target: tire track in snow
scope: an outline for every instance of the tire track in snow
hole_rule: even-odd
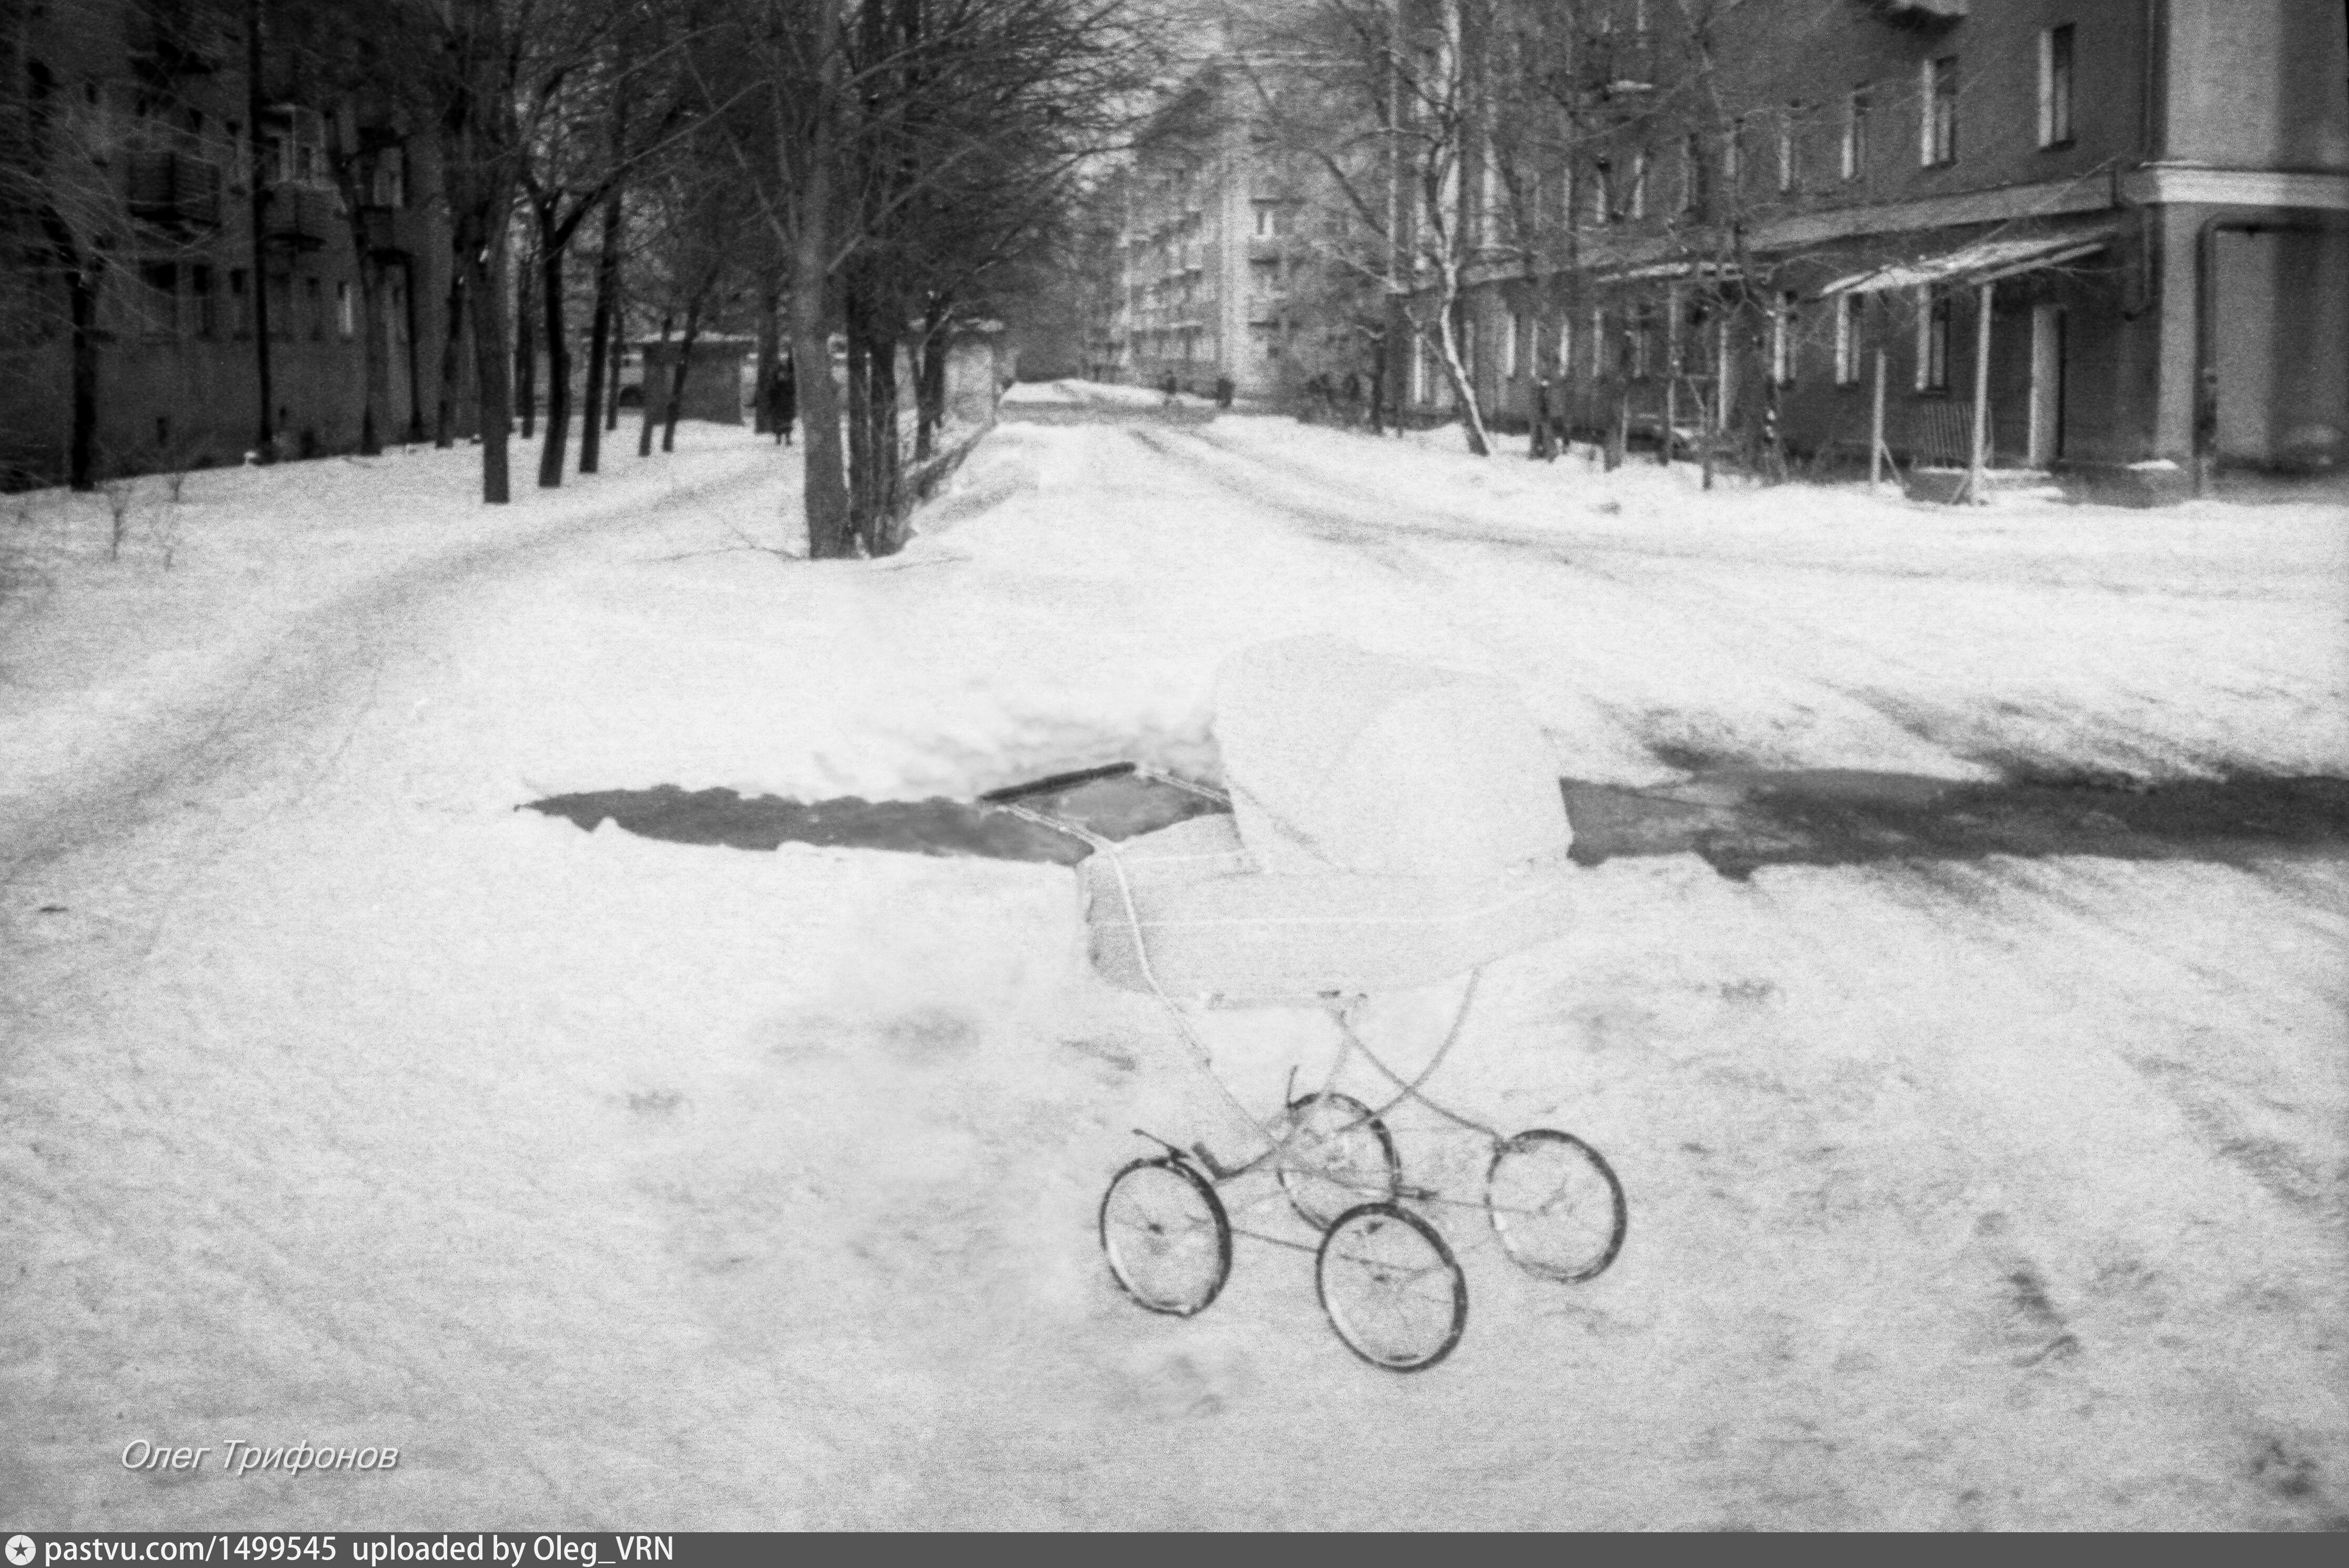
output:
[[[494,540],[461,544],[364,577],[262,634],[262,645],[113,751],[44,784],[38,795],[0,803],[1,1022],[69,1016],[123,984],[160,939],[183,893],[267,815],[301,800],[338,765],[369,715],[386,661],[430,630],[440,612],[468,594],[533,569],[550,552],[637,522],[651,513],[756,487],[771,477],[756,458],[699,487],[622,496]]]
[[[349,586],[268,634],[269,642],[177,713],[143,726],[132,745],[43,789],[50,799],[0,802],[0,890],[11,887],[41,866],[79,848],[120,836],[169,808],[162,797],[203,789],[281,741],[345,707],[355,686],[373,682],[395,643],[413,635],[436,598],[527,569],[540,553],[588,536],[640,521],[647,509],[642,498],[631,496],[506,537],[412,561]],[[749,465],[710,487],[674,492],[652,502],[650,510],[700,503],[711,491],[747,489],[769,476]],[[348,745],[351,729],[323,767]]]
[[[1698,552],[1632,547],[1582,536],[1551,537],[1501,529],[1466,513],[1434,510],[1443,526],[1428,526],[1389,516],[1353,516],[1282,500],[1280,510],[1316,514],[1338,526],[1331,542],[1368,546],[1363,531],[1406,535],[1434,544],[1487,545],[1535,553],[1551,563],[1610,583],[1692,624],[1731,627],[1739,645],[1768,647],[1775,665],[1844,700],[1870,710],[1905,734],[1957,757],[1998,767],[2015,764],[2056,768],[2082,765],[2081,747],[2020,744],[1976,706],[1934,700],[1928,693],[1947,681],[1943,673],[1872,641],[1811,620],[1798,626],[1720,585],[1673,575],[1666,585],[1653,580],[1673,565],[1721,560]],[[2090,765],[2122,765],[2148,776],[2224,774],[2230,758],[2078,705],[2001,697],[1996,712],[2066,738],[2085,739]],[[1844,683],[1826,673],[1820,649],[1837,647],[1861,665],[1898,672],[1907,689],[1900,693]],[[1184,437],[1232,459],[1298,482],[1305,476],[1202,430]],[[1832,566],[1773,559],[1752,563],[1771,572],[1932,577],[1937,573]],[[1317,469],[1309,482],[1333,488],[1367,508],[1381,505],[1379,499]],[[1153,448],[1212,474],[1210,464],[1153,441]],[[1617,569],[1599,564],[1592,557],[1607,558]],[[1261,491],[1241,490],[1260,501]]]
[[[1861,694],[1847,691],[1815,673],[1809,661],[1788,654],[1836,637],[1831,632],[1807,636],[1720,603],[1690,608],[1681,583],[1671,592],[1591,562],[1590,554],[1636,556],[1637,552],[1571,547],[1563,542],[1495,531],[1447,512],[1461,527],[1431,528],[1395,518],[1390,511],[1366,515],[1336,510],[1322,497],[1305,501],[1293,493],[1301,477],[1249,454],[1228,453],[1239,461],[1277,477],[1273,490],[1247,486],[1212,461],[1156,438],[1143,437],[1144,444],[1225,490],[1280,515],[1309,536],[1361,554],[1415,580],[1462,591],[1506,593],[1520,603],[1547,607],[1563,597],[1524,586],[1522,567],[1506,583],[1494,583],[1489,573],[1473,583],[1426,558],[1431,544],[1469,552],[1487,543],[1533,553],[1543,568],[1566,575],[1584,593],[1600,583],[1645,612],[1635,619],[1670,626],[1685,644],[1709,644],[1723,671],[1751,671],[1754,645],[1777,648],[1769,672],[1789,688],[1785,698],[1801,716],[1877,729],[1890,717]],[[1697,717],[1674,709],[1640,707],[1598,696],[1563,670],[1554,678],[1640,748],[1667,762],[1672,750],[1710,751],[1681,733],[1664,733],[1659,718]],[[1935,737],[1894,719],[1892,727],[1923,747],[1945,771],[1959,759]],[[1926,672],[1850,639],[1843,639],[1861,656],[1923,679]],[[1510,649],[1521,668],[1538,671],[1553,661],[1519,637]],[[1840,715],[1793,697],[1813,690],[1847,709]],[[1185,438],[1229,453],[1222,445],[1186,432]],[[1395,534],[1410,535],[1412,543],[1396,542]],[[1489,633],[1493,623],[1485,618],[1476,624]],[[1378,504],[1361,496],[1365,510]]]

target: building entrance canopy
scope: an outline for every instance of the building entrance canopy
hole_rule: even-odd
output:
[[[1904,290],[1936,284],[1982,284],[2021,273],[2067,263],[2106,249],[2107,237],[2074,234],[2055,237],[2013,238],[1983,241],[1936,256],[1887,265],[1835,280],[1819,290],[1820,297]]]

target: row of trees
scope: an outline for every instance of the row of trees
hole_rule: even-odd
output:
[[[1768,47],[1759,49],[1739,0],[1300,0],[1261,5],[1228,5],[1229,68],[1243,79],[1233,110],[1254,122],[1268,158],[1312,195],[1295,229],[1316,263],[1308,294],[1291,296],[1292,320],[1377,362],[1390,398],[1397,397],[1410,356],[1424,353],[1449,387],[1473,451],[1490,450],[1469,345],[1469,292],[1480,278],[1525,278],[1538,344],[1560,345],[1591,305],[1584,285],[1592,273],[1661,254],[1704,299],[1709,320],[1759,332],[1778,307],[1777,258],[1755,253],[1754,232],[1819,178],[1864,179],[1870,135],[1918,121],[1921,109],[1908,81],[1874,84],[1835,104],[1796,106],[1775,75],[1802,60],[1805,30],[1841,26],[1836,6],[1779,7],[1768,20]],[[1665,326],[1677,360],[1684,322]]]
[[[584,346],[587,369],[576,468],[594,471],[625,321],[681,327],[679,375],[697,335],[717,322],[761,328],[762,387],[790,353],[807,431],[805,508],[810,552],[818,557],[892,552],[901,542],[905,461],[928,455],[944,411],[947,350],[957,329],[1050,273],[1088,159],[1122,139],[1162,57],[1163,33],[1123,0],[119,0],[140,38],[165,41],[209,81],[241,69],[251,88],[237,154],[254,170],[284,151],[263,141],[284,98],[324,112],[326,158],[364,258],[363,197],[396,148],[419,201],[438,204],[450,249],[435,438],[453,439],[452,389],[469,384],[478,405],[484,500],[511,498],[510,430],[545,420],[536,481],[558,486],[571,460],[573,355]],[[130,250],[120,180],[71,145],[71,95],[30,71],[31,6],[0,0],[7,84],[0,95],[0,215],[36,264],[9,306],[40,311],[57,300],[74,341],[78,401],[94,398],[98,293]],[[374,450],[394,428],[375,269],[357,268],[367,383],[361,445]],[[264,446],[272,440],[266,290],[254,271]],[[254,253],[261,253],[272,181],[248,176]],[[150,266],[171,242],[148,224],[134,249]],[[145,69],[159,82],[174,67],[150,50]],[[92,5],[89,26],[122,25]],[[75,420],[84,449],[94,408]]]

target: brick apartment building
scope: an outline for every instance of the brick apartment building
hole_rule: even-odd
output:
[[[438,418],[450,251],[437,201],[431,144],[359,103],[300,103],[280,60],[265,60],[256,160],[243,36],[171,0],[74,0],[12,6],[0,56],[14,99],[0,198],[0,237],[11,253],[0,325],[0,467],[17,483],[56,481],[67,473],[75,386],[72,305],[57,254],[59,224],[81,253],[98,258],[90,346],[98,475],[238,461],[261,429],[262,315],[278,447],[286,456],[351,449],[358,444],[369,342],[384,356],[379,436],[389,442],[429,436]],[[456,410],[460,432],[471,429],[470,404]]]
[[[1504,422],[1525,420],[1543,375],[1584,429],[1689,430],[1721,412],[1733,430],[1774,432],[1793,454],[1867,454],[1882,352],[1889,445],[1911,461],[1966,462],[1979,402],[1990,462],[2133,478],[2192,473],[2198,461],[2320,469],[2349,461],[2349,9],[2339,0],[1748,0],[1742,4],[1585,0],[1578,12],[1571,134],[1518,138],[1518,146],[1566,147],[1535,201],[1539,237],[1491,247],[1475,272],[1463,325],[1480,400]],[[1450,399],[1422,355],[1409,396],[1432,413]],[[1504,168],[1514,129],[1495,113],[1486,158]],[[1522,181],[1537,159],[1520,150],[1508,174]]]

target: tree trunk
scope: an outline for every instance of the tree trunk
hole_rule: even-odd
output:
[[[660,418],[659,405],[655,396],[653,356],[648,352],[645,356],[639,388],[641,415],[638,452],[640,458],[648,457],[652,451],[653,433]],[[658,341],[665,347],[668,344],[673,325],[673,316],[664,313]]]
[[[536,331],[533,321],[538,255],[534,247],[533,254],[523,260],[516,284],[516,307],[514,323],[513,395],[517,402],[523,438],[530,438],[535,436]]]
[[[451,449],[455,439],[455,404],[462,370],[460,346],[464,321],[469,306],[465,289],[462,260],[451,269],[446,312],[446,328],[440,369],[433,444],[436,449]]]
[[[901,403],[897,366],[900,346],[897,325],[903,314],[886,300],[867,322],[872,336],[868,356],[869,481],[873,493],[867,553],[876,556],[893,554],[904,546],[905,499],[902,494]]]
[[[68,484],[73,490],[87,491],[96,488],[96,443],[99,358],[96,327],[98,289],[90,270],[76,267],[67,273],[71,339],[71,418],[68,451]]]
[[[581,430],[578,471],[585,474],[599,471],[601,438],[605,424],[607,372],[616,387],[619,366],[610,352],[615,333],[619,244],[620,200],[616,187],[606,203],[602,222],[602,238],[595,273],[595,298]]]
[[[678,421],[691,363],[691,356],[699,333],[703,305],[708,288],[707,284],[688,304],[679,347],[670,382],[661,445],[664,453],[673,452]]]
[[[401,259],[403,311],[400,326],[407,375],[409,410],[403,439],[410,445],[422,443],[425,429],[418,356],[419,331],[418,301],[414,259],[410,255]]]
[[[845,286],[843,317],[847,413],[846,421],[849,529],[859,547],[868,555],[874,533],[873,506],[870,342],[865,329],[864,308],[857,281],[852,276]]]
[[[510,501],[509,444],[512,420],[508,348],[508,325],[504,318],[507,282],[503,237],[488,246],[486,254],[476,252],[470,292],[478,381],[479,427],[483,457],[482,483],[484,503],[504,504]]]
[[[540,291],[543,294],[548,379],[545,438],[541,450],[538,478],[539,488],[560,488],[566,457],[570,407],[569,352],[564,317],[564,259],[567,247],[550,234],[541,243],[542,278]]]
[[[943,301],[933,300],[926,309],[919,348],[916,385],[916,427],[915,460],[926,460],[935,453],[936,434],[944,422],[947,368],[950,347],[949,308]]]
[[[853,554],[846,486],[842,468],[840,410],[830,351],[830,226],[841,67],[836,37],[841,0],[817,0],[813,36],[822,54],[811,120],[802,147],[779,146],[781,188],[792,192],[796,222],[792,234],[792,341],[797,392],[806,433],[802,497],[810,554],[812,559],[842,558]]]
[[[359,451],[362,456],[379,455],[383,449],[385,427],[390,422],[390,377],[389,348],[379,304],[381,286],[378,265],[368,258],[363,242],[358,247],[355,269],[361,322],[360,338],[364,365],[364,389]]]
[[[606,389],[604,425],[606,433],[616,431],[619,415],[622,375],[627,348],[627,304],[624,290],[624,281],[619,277],[616,263],[611,328],[611,352],[609,382]]]
[[[274,457],[275,437],[271,328],[269,311],[266,213],[270,195],[263,126],[265,95],[263,0],[245,0],[247,148],[250,196],[248,205],[254,333],[259,409],[255,448],[264,462]]]
[[[1447,381],[1462,410],[1464,428],[1471,455],[1490,456],[1490,446],[1475,391],[1459,354],[1455,323],[1456,291],[1446,285],[1436,315],[1438,356]]]

